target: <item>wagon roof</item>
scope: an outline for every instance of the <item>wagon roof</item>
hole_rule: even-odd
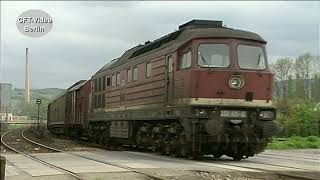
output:
[[[122,56],[118,58],[113,60],[102,67],[95,75],[107,70],[114,68],[128,61],[132,61],[145,55],[167,47],[170,46],[175,50],[185,43],[193,39],[204,38],[238,38],[252,40],[261,42],[266,43],[266,41],[259,35],[255,33],[247,31],[229,28],[222,26],[222,21],[197,20],[193,20],[179,26],[179,30],[166,35],[162,37],[151,42],[147,41],[144,45],[139,45],[132,48],[126,51]]]
[[[78,81],[70,86],[70,87],[64,90],[55,97],[53,99],[49,104],[50,104],[58,99],[62,97],[68,92],[75,90],[78,88],[79,88],[83,86],[87,81],[85,80],[80,80]],[[79,87],[79,85],[83,85],[81,86]]]
[[[82,80],[78,82],[80,83],[68,89],[68,92],[71,92],[79,89],[84,86],[87,81],[83,80]]]
[[[60,98],[60,97],[64,96],[67,91],[67,90],[64,89],[62,92],[55,96],[51,102],[52,102]]]

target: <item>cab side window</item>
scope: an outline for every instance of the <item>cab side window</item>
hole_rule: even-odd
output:
[[[116,74],[113,74],[112,77],[112,86],[115,86],[116,84]]]
[[[109,77],[107,77],[107,86],[110,86],[111,84],[111,78]]]
[[[117,86],[120,85],[121,81],[120,77],[120,73],[117,73],[116,76],[116,84]]]
[[[131,82],[132,80],[132,69],[128,69],[127,72],[127,82]]]
[[[185,69],[191,67],[191,51],[189,51],[181,55],[180,60],[179,69]]]
[[[171,54],[167,59],[168,73],[169,71],[169,73],[173,71],[173,62]]]
[[[138,69],[139,68],[135,67],[133,69],[133,81],[139,80],[138,79]]]
[[[146,64],[146,75],[147,79],[149,77],[151,77],[152,66],[151,62],[150,62]]]

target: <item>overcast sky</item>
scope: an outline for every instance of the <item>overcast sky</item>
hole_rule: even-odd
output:
[[[88,79],[107,62],[119,56],[126,50],[138,44],[158,38],[175,30],[182,24],[193,19],[199,19],[222,20],[228,27],[247,30],[259,33],[262,37],[268,41],[267,48],[269,60],[273,61],[280,57],[294,57],[307,52],[319,55],[320,2],[314,2],[216,2],[154,2],[60,2],[1,2],[1,52],[0,81],[12,83],[15,88],[24,88],[24,74],[25,52],[27,46],[30,50],[30,88],[65,88],[80,79]],[[22,35],[16,28],[17,17],[23,12],[30,9],[40,9],[50,14],[53,19],[53,29],[46,35],[39,38],[33,38]]]

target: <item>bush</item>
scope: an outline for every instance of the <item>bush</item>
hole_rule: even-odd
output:
[[[316,149],[320,148],[320,137],[313,136],[305,137],[293,136],[295,137],[292,137],[284,139],[282,138],[281,140],[276,138],[274,138],[267,148],[270,149],[284,150],[287,149]]]
[[[295,135],[304,137],[311,136],[319,136],[320,134],[320,108],[316,108],[315,109],[316,105],[312,103],[306,104],[308,103],[303,103],[299,102],[301,103],[290,103],[295,105],[293,105],[287,106],[287,110],[285,114],[281,113],[278,113],[278,117],[277,120],[281,127],[282,127],[282,132],[277,136],[282,137],[290,137]]]
[[[309,142],[318,142],[320,139],[319,137],[314,136],[310,136],[305,139]]]

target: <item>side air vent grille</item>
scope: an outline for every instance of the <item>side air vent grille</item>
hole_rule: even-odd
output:
[[[192,28],[220,28],[224,27],[222,25],[222,21],[205,20],[192,20],[184,24],[179,26],[179,29]]]
[[[166,43],[176,39],[180,33],[182,31],[177,31],[175,32],[174,32],[165,36],[150,43],[150,42],[145,44],[145,46],[139,49],[132,54],[130,58],[132,58],[143,54],[157,48]]]

